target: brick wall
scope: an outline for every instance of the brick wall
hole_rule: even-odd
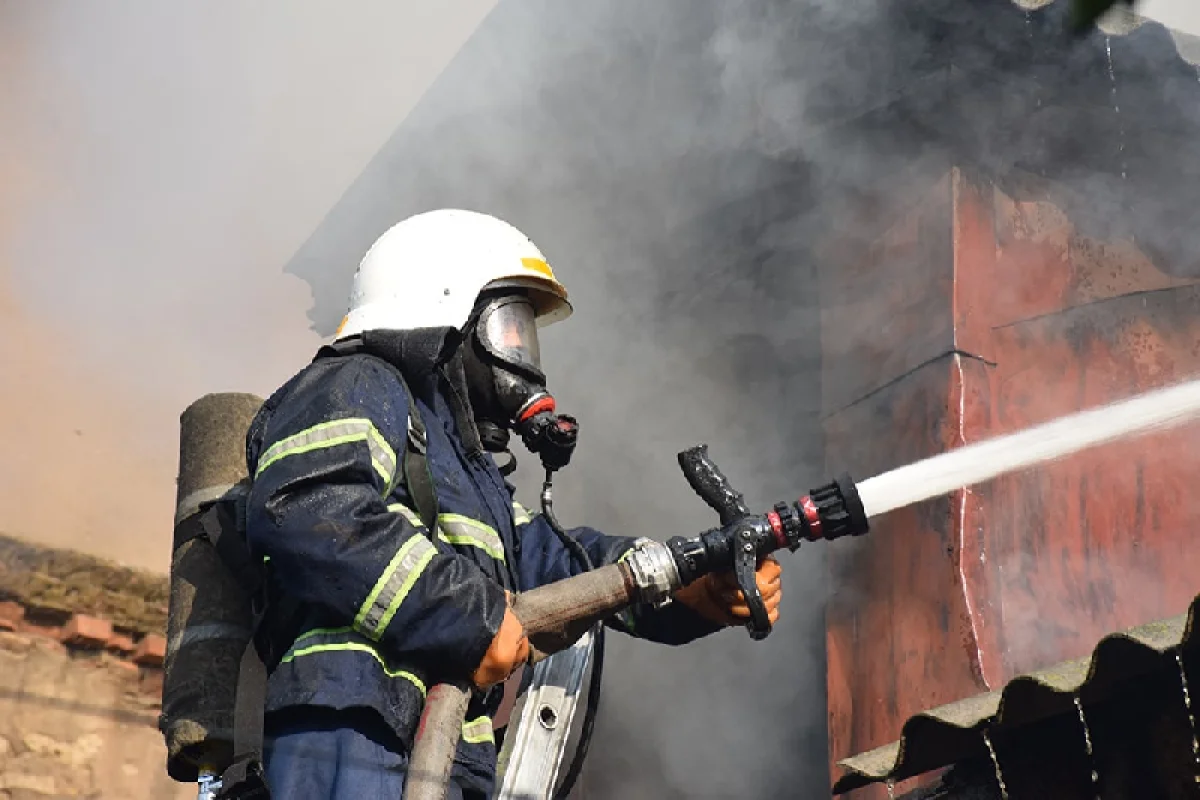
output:
[[[0,800],[45,800],[49,798],[88,798],[92,800],[169,800],[195,797],[196,786],[176,784],[165,775],[165,746],[157,725],[161,696],[166,577],[133,571],[68,551],[54,550],[0,535]]]
[[[129,800],[195,797],[195,788],[174,783],[164,774],[165,748],[156,726],[162,670],[152,663],[137,664],[128,636],[117,635],[102,643],[82,638],[80,629],[89,622],[101,629],[109,626],[105,621],[84,619],[53,629],[24,624],[17,630],[0,630],[0,798],[7,800],[33,800],[37,798],[122,798]]]

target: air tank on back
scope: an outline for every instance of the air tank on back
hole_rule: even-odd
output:
[[[221,774],[232,762],[235,699],[241,660],[251,636],[252,620],[249,598],[212,543],[224,535],[243,536],[242,503],[249,484],[244,450],[247,428],[264,401],[251,394],[224,393],[206,395],[189,406],[180,417],[180,450],[168,620],[168,638],[160,725],[168,750],[167,772],[175,781],[195,783],[202,772]]]

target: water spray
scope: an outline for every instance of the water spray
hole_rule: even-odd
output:
[[[1123,439],[1169,429],[1200,418],[1200,380],[1194,380],[1067,416],[1014,433],[958,448],[863,481],[858,488],[868,519],[898,509],[1043,463],[1053,461],[1093,447]]]
[[[1184,424],[1200,417],[1200,379],[1153,392],[958,449],[883,474],[857,484],[846,474],[792,502],[780,503],[764,514],[751,514],[741,494],[732,487],[701,444],[679,454],[679,464],[693,490],[718,514],[721,526],[691,538],[675,537],[664,543],[645,539],[620,561],[515,596],[512,607],[532,640],[545,633],[568,647],[591,626],[636,602],[659,608],[671,602],[676,591],[709,573],[733,571],[750,611],[749,632],[754,640],[765,638],[772,628],[754,576],[760,559],[783,548],[795,552],[803,543],[867,534],[872,518],[1019,470],[1052,461],[1095,446]],[[468,688],[442,684],[430,690],[412,755],[405,800],[443,800],[469,697]]]

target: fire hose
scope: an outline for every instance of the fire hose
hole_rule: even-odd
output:
[[[678,462],[691,488],[719,515],[720,526],[692,538],[674,537],[665,543],[645,540],[623,560],[514,596],[513,610],[529,636],[535,662],[569,646],[595,624],[633,604],[645,603],[657,608],[670,603],[675,592],[707,574],[733,570],[752,617],[746,626],[752,639],[763,640],[772,629],[754,574],[762,557],[783,549],[795,552],[803,543],[865,534],[870,526],[854,481],[846,474],[791,503],[778,503],[767,514],[751,514],[744,500],[709,457],[706,444],[679,453]],[[404,796],[406,800],[444,800],[471,693],[468,684],[443,683],[431,686],[417,731]]]

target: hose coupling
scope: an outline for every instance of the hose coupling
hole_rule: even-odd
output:
[[[660,542],[646,538],[637,540],[634,547],[625,557],[634,581],[638,596],[638,601],[649,604],[655,608],[664,607],[672,601],[674,592],[683,587],[673,555],[666,545]]]

